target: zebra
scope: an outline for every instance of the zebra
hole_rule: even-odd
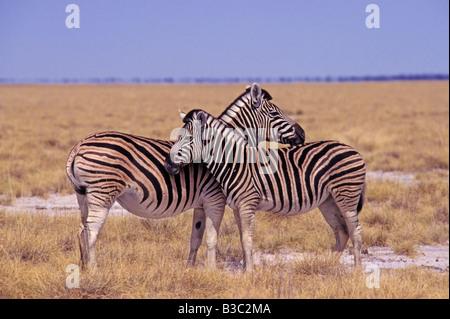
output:
[[[177,174],[181,168],[202,156],[210,137],[201,135],[208,129],[216,131],[222,138],[222,144],[229,147],[213,150],[218,158],[233,158],[233,166],[222,161],[205,163],[207,168],[220,184],[225,195],[227,205],[232,208],[238,225],[244,256],[245,271],[253,271],[252,250],[256,211],[264,211],[279,215],[290,216],[308,212],[317,207],[333,230],[336,240],[335,250],[341,253],[350,237],[354,248],[354,261],[357,268],[361,267],[361,243],[362,229],[357,217],[363,206],[366,186],[366,166],[360,154],[351,147],[336,141],[318,141],[279,149],[275,152],[261,148],[249,146],[248,141],[236,134],[226,134],[227,126],[203,110],[193,110],[183,117],[184,127],[165,162],[166,170],[172,174]],[[261,159],[268,155],[278,159],[276,169],[271,173],[264,173]]]
[[[110,208],[116,200],[120,205],[133,214],[145,218],[157,219],[175,216],[190,209],[194,209],[188,264],[193,265],[206,228],[207,265],[215,268],[216,256],[217,235],[225,208],[225,199],[220,187],[212,176],[205,168],[203,164],[193,164],[183,168],[178,176],[169,175],[164,168],[163,163],[168,154],[173,142],[111,131],[90,134],[74,145],[69,154],[66,165],[66,174],[75,191],[81,214],[81,225],[77,236],[80,250],[82,267],[91,266],[96,269],[95,245],[99,233],[107,217]],[[305,134],[303,129],[286,115],[274,104],[270,102],[272,96],[255,83],[229,105],[218,119],[236,128],[257,127],[262,124],[269,128],[279,128],[278,141],[285,143],[302,144],[305,140]]]

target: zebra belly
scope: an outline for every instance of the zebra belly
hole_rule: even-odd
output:
[[[318,199],[302,203],[298,199],[294,200],[290,203],[288,201],[284,201],[282,205],[280,200],[266,199],[262,200],[261,203],[258,207],[257,211],[265,211],[277,215],[289,216],[293,216],[306,213],[311,211],[316,208],[326,200],[326,196],[325,198],[318,198]]]
[[[188,207],[180,206],[176,208],[172,207],[174,205],[167,207],[165,203],[156,208],[157,199],[152,196],[148,199],[145,202],[141,203],[142,195],[137,192],[133,191],[129,191],[124,193],[117,198],[117,202],[124,208],[134,215],[145,218],[156,219],[171,217],[181,214],[181,213],[197,206],[198,206],[195,200],[194,203]]]

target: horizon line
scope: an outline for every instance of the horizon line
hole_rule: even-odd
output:
[[[22,79],[6,78],[0,78],[0,85],[5,84],[226,84],[251,83],[255,82],[268,84],[273,83],[317,82],[367,82],[390,81],[412,81],[449,80],[449,74],[439,73],[421,73],[419,74],[376,75],[350,76],[327,76],[323,77],[317,76],[304,76],[292,77],[288,76],[272,77],[182,77],[178,78],[170,77],[151,78],[133,77],[128,78],[114,77],[100,77],[78,78],[65,77],[53,79],[47,78]]]

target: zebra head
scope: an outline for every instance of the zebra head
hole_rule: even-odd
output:
[[[239,128],[247,132],[245,135],[251,145],[256,145],[261,141],[266,141],[277,142],[285,144],[296,145],[304,144],[305,140],[305,133],[301,126],[284,114],[278,106],[271,102],[272,98],[268,92],[260,87],[258,83],[254,83],[250,86],[247,86],[246,91],[233,102],[222,114],[219,118],[235,128]]]
[[[212,116],[201,110],[192,110],[186,115],[180,111],[180,115],[183,119],[184,125],[179,131],[177,140],[170,150],[170,152],[165,161],[164,166],[167,172],[171,174],[179,174],[180,168],[190,163],[200,163],[202,159],[202,132],[208,117]]]

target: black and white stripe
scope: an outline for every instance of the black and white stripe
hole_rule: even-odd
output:
[[[335,233],[336,239],[336,250],[342,251],[350,237],[355,248],[355,263],[360,266],[361,227],[356,216],[362,208],[364,198],[366,167],[359,153],[350,146],[334,141],[323,141],[273,150],[269,150],[250,146],[247,140],[235,134],[225,134],[227,125],[203,111],[195,110],[187,114],[184,120],[185,135],[193,135],[190,139],[185,137],[178,140],[173,149],[193,149],[192,154],[200,154],[210,140],[196,138],[206,130],[215,130],[223,139],[222,144],[229,147],[213,150],[223,160],[213,163],[206,163],[207,167],[222,187],[228,204],[234,211],[240,229],[247,270],[252,271],[252,261],[251,254],[255,211],[265,211],[280,215],[295,215],[305,213],[317,207],[319,208]],[[182,158],[175,156],[167,158],[165,166],[170,173],[175,173],[187,163]],[[268,173],[262,169],[266,168],[261,159],[270,157],[276,168]],[[234,160],[232,164],[227,163],[223,159],[232,156]],[[203,125],[193,126],[195,120]]]
[[[95,265],[95,244],[98,234],[106,219],[110,208],[116,200],[131,213],[144,218],[162,218],[174,216],[190,209],[194,209],[194,218],[192,226],[191,245],[189,263],[193,264],[206,226],[208,254],[208,265],[214,266],[217,241],[217,234],[224,211],[225,199],[221,188],[203,164],[195,164],[184,167],[177,176],[168,174],[164,167],[164,162],[174,142],[160,140],[117,132],[102,132],[88,136],[75,145],[70,152],[66,165],[66,173],[76,192],[81,212],[81,223],[79,239],[82,263]],[[255,84],[237,99],[224,112],[221,121],[227,121],[232,127],[246,129],[245,125],[252,125],[256,128],[266,125],[270,128],[282,127],[283,131],[279,136],[281,142],[304,143],[304,132],[300,127],[287,117],[273,104],[269,101],[270,95]]]

